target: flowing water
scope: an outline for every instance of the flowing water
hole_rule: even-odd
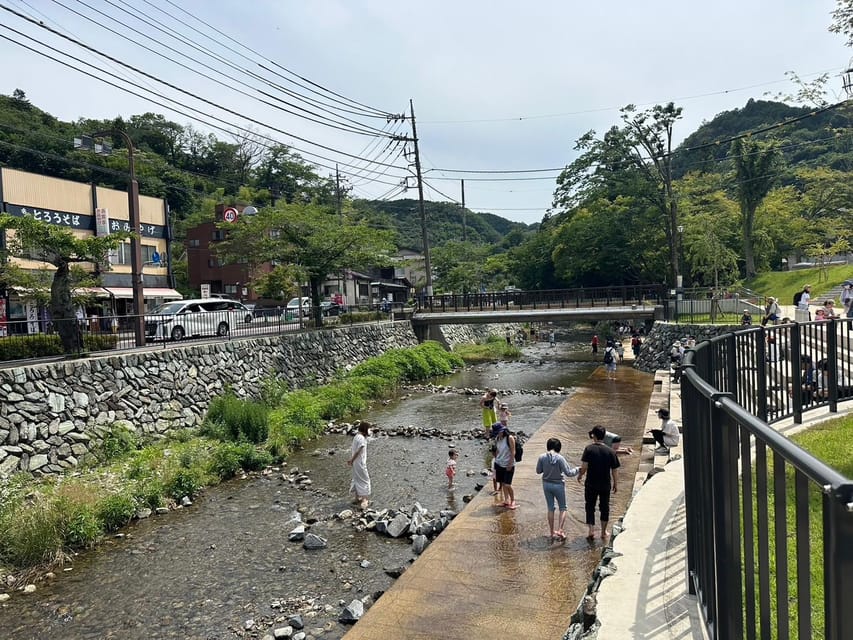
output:
[[[341,638],[348,628],[336,621],[345,603],[386,590],[393,582],[384,569],[408,565],[414,558],[409,540],[356,531],[350,522],[333,516],[350,507],[348,455],[351,437],[331,434],[311,443],[269,475],[234,481],[206,490],[193,506],[132,524],[118,537],[74,559],[73,565],[30,595],[17,594],[0,608],[0,639],[146,639],[153,638],[208,639],[260,637],[285,624],[290,614],[301,612],[309,635],[331,639]],[[513,428],[532,434],[568,396],[549,391],[581,385],[593,369],[593,364],[549,359],[557,353],[540,344],[527,348],[525,362],[490,364],[468,369],[435,382],[457,388],[472,388],[471,393],[413,391],[360,417],[383,428],[412,426],[440,429],[444,438],[381,436],[369,440],[369,466],[373,486],[372,505],[378,508],[408,507],[416,501],[432,512],[464,509],[463,495],[475,493],[475,483],[483,483],[487,456],[483,441],[467,437],[468,432],[481,424],[477,388],[497,387],[511,406]],[[328,548],[308,552],[287,537],[300,518],[312,524],[310,531],[328,539]],[[460,451],[456,491],[448,492],[443,471],[450,442]],[[310,474],[311,485],[300,488],[283,477],[295,467]]]

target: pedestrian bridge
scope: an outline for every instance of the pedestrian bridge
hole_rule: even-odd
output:
[[[424,297],[419,301],[412,317],[413,328],[420,338],[426,338],[430,332],[430,327],[448,324],[486,324],[565,321],[618,321],[664,319],[666,311],[663,296],[666,290],[660,284],[642,286],[586,288],[559,290],[501,292],[470,294],[446,294]]]

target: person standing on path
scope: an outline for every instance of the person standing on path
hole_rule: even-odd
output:
[[[550,530],[550,539],[564,541],[566,537],[563,529],[567,513],[564,479],[578,475],[579,468],[570,466],[561,454],[561,441],[557,438],[549,438],[546,444],[546,453],[541,454],[537,461],[536,472],[542,475],[542,480],[547,510],[547,518]],[[555,528],[555,512],[558,505],[560,512],[559,526]]]
[[[512,483],[515,467],[515,436],[511,435],[507,427],[502,427],[497,436],[494,462],[495,476],[496,480],[500,485],[504,501],[502,506],[513,510],[517,508],[514,498],[514,491],[512,487]]]
[[[351,450],[351,456],[346,463],[352,467],[352,478],[350,491],[355,493],[356,499],[362,509],[366,509],[368,505],[369,497],[371,493],[371,483],[366,463],[367,457],[367,446],[368,424],[363,422],[358,425],[358,431],[353,439]]]
[[[606,347],[604,351],[603,360],[608,379],[616,379],[616,368],[618,355],[612,340],[608,340]]]
[[[599,340],[597,335],[593,335],[591,343],[593,357],[595,358],[597,356],[599,344]]]
[[[551,348],[555,348],[556,344],[556,334],[554,330],[551,330],[549,336],[549,340],[550,346]]]
[[[588,526],[588,540],[593,540],[595,536],[595,506],[598,501],[600,517],[600,536],[603,541],[607,539],[607,526],[610,516],[610,493],[617,493],[617,470],[620,465],[617,455],[603,443],[607,431],[602,425],[596,425],[588,434],[595,442],[586,446],[581,457],[582,465],[578,477],[579,484],[586,477],[584,494],[586,522]]]
[[[480,399],[479,405],[482,409],[482,424],[484,429],[490,429],[492,425],[498,422],[495,405],[498,391],[495,389],[491,389],[486,391]]]

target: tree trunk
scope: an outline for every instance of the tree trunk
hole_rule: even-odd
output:
[[[745,274],[746,278],[753,278],[756,274],[753,243],[754,209],[745,212],[743,223],[743,232],[742,236],[743,242],[743,248],[745,263]]]
[[[71,284],[69,263],[61,262],[57,266],[51,286],[51,294],[50,309],[51,319],[59,335],[63,350],[67,354],[78,352],[82,349],[82,342],[81,327],[76,317],[75,310],[71,295]]]

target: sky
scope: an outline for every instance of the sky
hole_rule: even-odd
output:
[[[410,120],[388,122],[387,115],[405,112],[413,102],[427,199],[459,202],[464,177],[466,207],[526,223],[539,222],[550,207],[558,171],[519,173],[477,173],[562,168],[575,159],[574,142],[590,129],[601,133],[620,122],[619,109],[629,103],[644,107],[673,101],[685,111],[674,132],[677,142],[722,111],[743,107],[748,100],[796,90],[784,74],[792,70],[806,81],[828,72],[832,99],[842,97],[840,72],[847,68],[852,54],[843,37],[828,32],[835,0],[599,0],[591,3],[572,0],[432,0],[420,3],[381,0],[171,0],[0,0],[0,9],[7,7],[149,75],[143,76],[4,10],[0,10],[0,94],[22,88],[32,103],[63,120],[122,117],[152,111],[230,142],[250,129],[267,144],[284,143],[296,149],[325,176],[337,165],[354,197],[417,197],[409,167],[411,143],[394,142],[392,136],[412,137]],[[92,78],[39,55],[36,50],[88,70]],[[135,96],[95,79],[103,78],[140,94]],[[76,56],[91,66],[64,57],[48,46]],[[310,106],[285,88],[316,101]],[[172,98],[204,114],[173,104]],[[327,123],[312,122],[287,110]]]

